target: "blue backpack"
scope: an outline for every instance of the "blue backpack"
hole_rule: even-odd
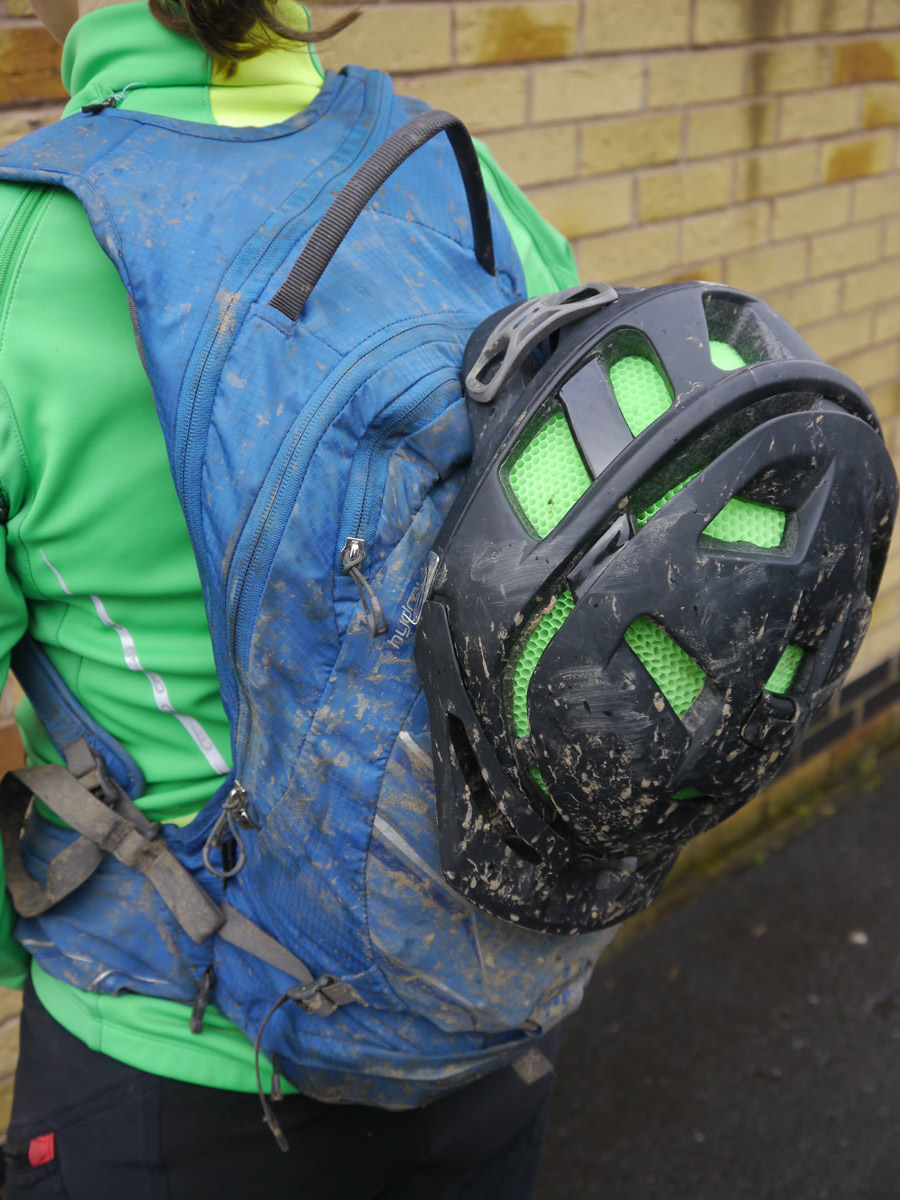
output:
[[[608,931],[572,938],[525,931],[476,909],[444,883],[439,861],[427,710],[412,653],[431,544],[458,491],[472,447],[459,372],[468,336],[485,318],[523,295],[522,272],[508,232],[488,207],[470,141],[460,123],[394,94],[386,75],[353,68],[330,76],[310,109],[281,125],[258,130],[195,125],[101,105],[33,135],[0,153],[0,178],[65,186],[78,196],[126,288],[202,580],[223,700],[231,726],[234,774],[187,827],[151,825],[134,806],[143,782],[134,761],[79,707],[39,648],[25,639],[13,665],[70,768],[38,767],[6,777],[2,805],[8,884],[21,914],[16,935],[49,973],[81,989],[111,994],[127,991],[193,1004],[196,1030],[209,1000],[234,1021],[301,1091],[317,1098],[398,1108],[415,1106],[514,1059],[576,1007]],[[19,836],[31,793],[39,795],[71,829],[32,816]]]

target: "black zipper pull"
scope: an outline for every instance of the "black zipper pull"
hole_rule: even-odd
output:
[[[381,602],[359,569],[366,557],[365,543],[364,539],[348,537],[341,553],[341,563],[344,570],[353,580],[357,588],[364,611],[367,626],[373,638],[386,634],[389,628]]]
[[[135,81],[127,85],[120,91],[111,94],[102,101],[89,104],[82,107],[82,113],[90,115],[97,115],[107,108],[116,108],[117,104],[123,100],[131,89],[146,87],[149,85],[142,81]]]
[[[97,115],[107,108],[115,108],[118,102],[115,95],[111,95],[102,101],[84,105],[81,110],[83,114],[92,115]]]

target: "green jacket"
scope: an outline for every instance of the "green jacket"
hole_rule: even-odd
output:
[[[93,235],[80,204],[66,191],[5,185],[0,188],[0,482],[9,510],[8,522],[0,528],[6,569],[0,573],[0,671],[5,679],[10,650],[27,629],[40,641],[77,698],[138,762],[148,782],[139,806],[152,820],[186,822],[204,804],[230,766],[228,727],[219,694],[197,570],[170,474],[148,382],[137,354],[124,287]],[[286,119],[314,99],[324,77],[313,50],[277,48],[241,66],[228,81],[214,72],[199,45],[158,25],[141,1],[99,9],[76,22],[64,46],[63,80],[72,97],[65,114],[117,93],[122,106],[196,122],[263,126]],[[201,1036],[189,1033],[189,1010],[182,1005],[135,995],[105,996],[76,990],[31,966],[36,992],[53,1016],[88,1045],[137,1068],[190,1082],[245,1091],[256,1090],[252,1046],[242,1033],[215,1010],[208,1010]],[[567,287],[576,280],[571,251],[499,169],[484,146],[477,147],[486,182],[514,237],[532,294]],[[0,982],[15,986],[23,981],[28,959],[11,937],[13,918],[6,894],[0,914]],[[27,701],[17,716],[30,762],[56,761],[56,753]]]

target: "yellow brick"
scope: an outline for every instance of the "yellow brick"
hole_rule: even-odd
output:
[[[831,134],[851,131],[858,127],[859,99],[854,90],[840,89],[797,95],[786,96],[782,99],[780,141],[807,140]]]
[[[694,40],[698,44],[704,44],[756,40],[785,36],[788,32],[788,8],[781,0],[696,0]]]
[[[880,175],[890,168],[893,156],[893,133],[883,133],[866,137],[826,144],[824,148],[823,165],[823,180],[826,184],[859,178],[871,175]]]
[[[811,144],[781,148],[740,159],[737,165],[736,201],[740,202],[809,188],[819,181],[819,147]]]
[[[837,312],[840,306],[840,292],[841,282],[838,277],[783,289],[766,297],[768,302],[793,324],[800,326],[823,318]]]
[[[896,620],[900,615],[900,592],[885,591],[883,585],[873,606],[870,629],[875,630]]]
[[[486,3],[458,5],[456,13],[457,62],[466,65],[560,58],[570,56],[575,49],[578,26],[578,5],[572,0],[558,3],[529,1],[511,6]]]
[[[900,125],[900,84],[896,83],[875,84],[865,89],[864,96],[864,114],[863,121],[866,128]]]
[[[0,1025],[0,1078],[14,1073],[18,1058],[19,1040],[19,1023],[17,1018],[12,1018]]]
[[[900,296],[900,270],[895,262],[862,269],[848,274],[844,282],[844,308],[848,311],[864,308]]]
[[[753,52],[749,57],[750,89],[752,93],[807,91],[814,88],[826,87],[830,83],[831,67],[831,50],[828,44],[804,44],[794,45],[789,43]]]
[[[536,69],[533,82],[533,118],[539,122],[566,120],[632,111],[641,106],[643,87],[643,62],[636,58],[585,61],[577,65],[548,65]]]
[[[817,236],[812,239],[812,249],[810,267],[810,275],[814,277],[833,274],[877,261],[881,256],[881,231],[877,226],[866,225]]]
[[[581,278],[587,280],[602,280],[614,283],[626,283],[637,277],[675,265],[679,261],[678,248],[678,225],[674,222],[667,225],[659,225],[584,239],[576,244],[576,252]]]
[[[473,132],[514,127],[524,124],[526,116],[526,74],[524,69],[494,69],[487,71],[450,73],[408,77],[404,78],[402,89],[405,93],[418,96],[434,107],[443,108],[459,116]]]
[[[877,347],[847,356],[838,357],[834,364],[852,379],[864,388],[889,381],[900,371],[900,342],[895,342],[887,346]],[[900,423],[898,423],[897,436],[900,441]]]
[[[900,338],[900,302],[882,308],[877,311],[875,318],[875,331],[874,342],[879,342],[895,338]]]
[[[580,170],[582,174],[594,174],[674,161],[680,157],[682,114],[674,113],[585,124],[581,128],[581,161]]]
[[[55,106],[49,107],[45,106],[38,109],[28,109],[0,116],[0,146],[7,145],[28,133],[45,125],[52,123],[61,116],[61,108]]]
[[[805,240],[780,246],[768,247],[742,255],[730,257],[727,261],[727,277],[729,284],[755,294],[768,295],[776,288],[803,280],[807,274],[807,245]]]
[[[64,97],[66,93],[59,78],[60,48],[47,31],[35,25],[8,27],[0,30],[0,105],[27,104]]]
[[[690,0],[587,0],[585,11],[585,52],[590,53],[606,53],[680,46],[689,42]]]
[[[21,1009],[22,1003],[22,994],[21,990],[7,987],[0,987],[0,1020],[5,1021],[18,1015]]]
[[[885,384],[879,385],[869,391],[869,396],[881,420],[900,414],[900,382],[892,382]],[[896,565],[897,582],[900,583],[900,551],[895,551],[894,561]],[[898,547],[898,541],[894,541],[893,546]]]
[[[532,128],[492,134],[490,138],[490,148],[500,165],[518,185],[523,186],[571,178],[575,174],[576,152],[576,132],[573,126]]]
[[[776,240],[818,232],[844,225],[848,222],[850,213],[851,187],[847,183],[777,199],[774,204],[772,234]]]
[[[702,157],[735,151],[748,150],[771,144],[774,140],[777,109],[775,101],[759,101],[751,104],[729,105],[719,105],[697,109],[690,113],[688,135],[688,157]]]
[[[632,217],[632,177],[621,176],[599,180],[593,180],[531,189],[528,196],[542,215],[566,237],[576,238],[630,225]]]
[[[326,66],[338,67],[346,63],[356,63],[392,72],[424,71],[448,66],[451,62],[451,14],[448,8],[430,3],[420,3],[397,8],[383,7],[376,13],[366,13],[332,42],[321,43],[322,59]]]
[[[900,173],[895,172],[887,177],[862,180],[854,185],[854,218],[859,221],[890,215],[898,211],[898,198],[900,198]]]
[[[10,1121],[13,1097],[13,1080],[9,1079],[0,1088],[0,1130],[5,1138]]]
[[[791,0],[789,21],[790,31],[794,35],[862,30],[867,26],[869,0]]]
[[[869,24],[874,28],[886,28],[900,25],[900,0],[874,0],[873,9]]]
[[[764,202],[731,208],[726,211],[685,219],[683,225],[683,261],[701,260],[706,257],[738,252],[761,244],[766,240],[768,220],[768,205]]]
[[[648,102],[650,107],[682,106],[736,98],[745,94],[745,53],[740,50],[711,51],[707,50],[668,56],[653,56],[648,61],[649,89]]]
[[[821,323],[802,329],[802,335],[816,353],[827,360],[861,350],[872,344],[872,314],[868,312],[856,314],[843,314]]]
[[[649,277],[645,280],[637,281],[644,286],[649,286],[651,281],[656,283],[677,282],[701,280],[705,282],[723,282],[725,277],[725,265],[722,259],[713,259],[701,263],[691,264],[681,267],[675,272],[661,272],[657,278]]]
[[[867,635],[861,649],[848,674],[847,681],[858,678],[884,661],[895,656],[900,642],[900,622],[897,627],[889,626]]]
[[[665,168],[643,175],[638,184],[638,212],[640,221],[654,221],[725,206],[730,199],[732,170],[731,163],[726,160],[682,167]]]
[[[900,219],[896,219],[889,222],[886,227],[885,246],[885,256],[891,256],[900,255]],[[900,272],[900,264],[896,268]]]
[[[4,14],[8,17],[27,17],[32,15],[33,10],[28,0],[5,0],[4,9]]]
[[[836,85],[897,79],[900,75],[900,38],[885,39],[875,41],[859,42],[846,42],[836,47],[833,80]]]

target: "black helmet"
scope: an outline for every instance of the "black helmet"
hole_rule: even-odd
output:
[[[897,480],[874,411],[859,387],[817,357],[785,320],[753,296],[716,284],[686,283],[616,291],[594,284],[504,310],[478,329],[470,340],[464,368],[474,440],[473,467],[434,547],[416,651],[431,718],[442,867],[451,886],[486,910],[532,929],[574,933],[610,925],[651,902],[682,844],[744,805],[776,772],[816,714],[840,686],[865,633],[886,555],[897,501]]]

